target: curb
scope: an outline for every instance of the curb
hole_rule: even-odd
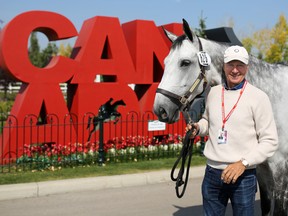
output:
[[[84,191],[99,190],[111,188],[129,187],[160,183],[171,182],[170,175],[171,170],[160,170],[162,171],[157,171],[142,173],[110,176],[106,176],[87,178],[83,178],[60,180],[41,182],[18,184],[0,185],[0,201],[33,197],[37,197],[74,192]],[[190,167],[190,175],[189,179],[203,177],[205,169],[205,166],[199,166],[195,167]]]

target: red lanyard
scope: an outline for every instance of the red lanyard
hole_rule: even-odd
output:
[[[234,110],[235,110],[240,99],[244,91],[247,84],[247,82],[246,80],[241,90],[238,98],[235,104],[225,118],[225,112],[224,97],[224,85],[222,88],[222,120],[223,124],[222,126],[222,130],[224,130],[225,123],[226,123],[232,114]]]

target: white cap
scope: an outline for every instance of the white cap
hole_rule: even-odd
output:
[[[226,50],[224,54],[224,63],[227,63],[233,60],[238,60],[242,62],[247,65],[249,61],[249,56],[247,50],[243,47],[236,45],[235,46],[231,46],[228,48]]]

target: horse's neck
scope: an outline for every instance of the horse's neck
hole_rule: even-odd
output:
[[[264,91],[270,96],[279,94],[280,96],[280,91],[283,91],[285,87],[283,84],[288,82],[288,66],[283,65],[271,64],[260,60],[255,57],[250,56],[249,65],[249,70],[247,75],[247,79],[250,83]],[[210,85],[215,85],[219,84],[223,81],[222,76],[224,56],[224,51],[228,48],[229,44],[221,43],[201,38],[201,42],[203,46],[204,51],[208,53],[211,57],[212,62],[210,70],[206,71],[208,81]],[[275,90],[275,86],[278,86],[277,90]],[[288,92],[288,85],[287,90]]]
[[[252,56],[250,58],[249,66],[249,70],[247,74],[247,78],[249,82],[250,82],[254,85],[260,88],[267,88],[267,87],[271,88],[273,81],[279,79],[284,78],[285,74],[287,74],[288,72],[288,66],[281,65],[275,64],[270,64],[266,62],[260,60]],[[266,84],[268,84],[268,86],[262,86]],[[280,84],[283,82],[279,83]],[[276,84],[278,83],[273,83]]]
[[[249,70],[247,74],[247,80],[253,85],[264,91],[269,97],[272,103],[274,103],[281,99],[283,97],[283,93],[288,91],[288,85],[287,87],[288,77],[288,66],[284,65],[276,64],[270,64],[266,62],[259,60],[254,57],[251,57],[250,60],[249,66]]]

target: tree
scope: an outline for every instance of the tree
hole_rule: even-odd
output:
[[[39,66],[40,64],[40,60],[41,62],[40,57],[41,59],[40,54],[40,48],[37,37],[36,32],[32,32],[30,38],[30,46],[28,50],[29,58],[31,62],[34,66]]]
[[[32,32],[30,38],[30,46],[28,51],[29,55],[29,58],[32,64],[35,66],[42,68],[44,67],[49,63],[52,56],[57,55],[58,51],[58,49],[55,43],[51,43],[49,42],[46,48],[41,51],[40,48],[37,37],[37,33],[36,32]]]
[[[272,30],[271,34],[272,42],[268,50],[267,49],[265,60],[268,62],[276,63],[279,62],[288,62],[288,25],[286,19],[284,15],[281,15],[278,21],[275,26]]]
[[[250,53],[252,52],[253,44],[254,43],[252,39],[253,38],[247,38],[249,37],[245,38],[242,40],[243,47],[244,46],[249,54]]]
[[[264,60],[267,52],[269,50],[269,46],[270,48],[272,42],[271,37],[271,30],[269,29],[263,29],[259,31],[254,33],[253,35],[254,39],[254,44],[255,46],[258,50],[258,58]]]
[[[41,51],[39,43],[38,44],[37,34],[36,32],[32,32],[30,38],[30,45],[28,49],[28,53],[31,63],[35,66],[43,68],[44,67],[50,62],[51,57],[57,55],[58,51],[58,49],[55,43],[48,43],[47,47]],[[17,81],[11,77],[9,77],[7,73],[4,72],[2,68],[0,68],[0,85],[3,86],[4,94],[4,99],[8,98],[7,97],[7,94],[8,88],[10,84],[13,84]]]
[[[58,52],[58,48],[55,43],[48,43],[47,47],[40,53],[40,60],[39,65],[36,65],[42,68],[46,66],[50,61],[52,56],[56,56]]]
[[[70,57],[72,52],[72,47],[71,47],[69,43],[68,45],[67,43],[66,48],[62,42],[59,47],[58,54],[61,56]]]
[[[197,36],[201,37],[206,38],[205,29],[206,31],[206,21],[207,17],[203,18],[203,14],[201,11],[201,16],[199,20],[199,28],[197,28],[195,29],[196,33]]]
[[[278,22],[275,25],[273,29],[262,29],[258,31],[254,32],[254,34],[250,37],[245,38],[241,41],[249,53],[253,54],[259,58],[271,63],[288,62],[288,25],[286,19],[284,15],[280,15]]]

